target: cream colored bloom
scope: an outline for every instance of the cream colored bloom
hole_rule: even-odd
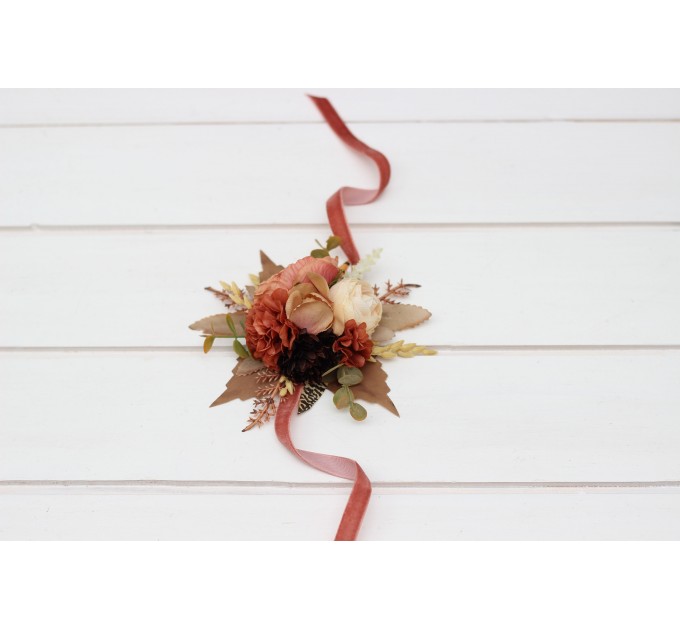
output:
[[[333,285],[330,290],[330,299],[333,304],[333,333],[338,336],[342,335],[346,322],[353,319],[357,324],[366,323],[367,332],[370,336],[378,325],[382,316],[382,303],[375,295],[372,288],[367,282],[346,278]]]

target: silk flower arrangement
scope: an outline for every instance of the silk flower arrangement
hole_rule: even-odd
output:
[[[345,218],[344,205],[358,205],[373,202],[389,183],[390,167],[386,158],[354,137],[326,99],[310,97],[333,130],[347,145],[372,159],[380,171],[380,186],[374,190],[341,187],[326,203],[332,235],[306,256],[283,268],[260,251],[261,272],[249,276],[250,282],[244,286],[222,282],[220,289],[207,287],[226,307],[226,312],[205,317],[189,327],[202,333],[204,351],[208,353],[217,339],[230,339],[238,359],[225,390],[210,406],[216,406],[235,400],[252,400],[252,409],[243,432],[274,419],[277,437],[295,455],[310,465],[330,474],[354,481],[354,486],[338,529],[335,540],[355,540],[371,494],[370,482],[359,465],[351,459],[299,450],[293,444],[288,430],[292,415],[307,412],[329,389],[336,409],[347,411],[356,422],[367,418],[367,409],[359,401],[379,404],[395,415],[400,415],[388,394],[387,375],[383,368],[383,361],[436,354],[433,349],[395,339],[395,333],[417,326],[431,317],[430,312],[419,306],[401,303],[418,284],[386,282],[383,290],[366,282],[363,275],[379,260],[380,249],[360,260]],[[348,259],[341,264],[338,256],[333,254],[340,247]]]

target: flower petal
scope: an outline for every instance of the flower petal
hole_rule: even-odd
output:
[[[330,291],[329,287],[328,282],[324,277],[315,272],[309,272],[308,275],[309,280],[314,286],[317,290],[324,298],[329,299],[330,297]]]
[[[333,312],[330,306],[324,302],[313,299],[304,302],[292,312],[290,319],[295,325],[311,334],[317,334],[326,330],[330,327],[333,321]]]
[[[259,285],[256,290],[256,298],[277,288],[281,288],[290,290],[294,285],[309,281],[308,274],[310,272],[316,273],[323,277],[327,282],[331,282],[336,276],[338,272],[337,261],[336,257],[327,257],[322,259],[318,259],[308,256],[297,261]]]
[[[296,290],[293,290],[289,295],[285,307],[286,316],[290,319],[292,313],[302,302],[303,298],[300,292]]]

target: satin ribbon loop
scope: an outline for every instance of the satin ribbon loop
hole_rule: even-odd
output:
[[[293,415],[297,415],[297,410],[304,385],[297,385],[293,393],[283,398],[279,404],[275,420],[275,427],[277,438],[290,452],[307,464],[321,471],[331,475],[353,481],[354,485],[341,520],[335,539],[337,541],[352,541],[356,539],[371,495],[371,482],[357,462],[348,458],[297,449],[294,445],[290,436],[290,422]]]
[[[333,233],[342,238],[342,248],[351,264],[355,264],[361,259],[353,239],[345,214],[344,206],[362,205],[371,203],[379,197],[387,186],[390,180],[391,170],[389,162],[383,154],[367,145],[352,134],[329,101],[325,98],[308,95],[336,135],[348,146],[359,153],[368,157],[377,165],[380,177],[378,189],[364,189],[349,187],[342,187],[327,200],[327,211],[329,224]]]

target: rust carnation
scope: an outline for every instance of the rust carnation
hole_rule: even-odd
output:
[[[285,308],[289,293],[284,289],[276,289],[270,293],[260,296],[248,313],[246,319],[246,343],[253,357],[262,360],[270,369],[277,370],[279,356],[284,349],[290,349],[298,335],[299,331],[298,327],[287,318]]]
[[[344,332],[333,344],[333,350],[341,355],[340,362],[345,365],[353,367],[362,368],[370,357],[373,347],[373,343],[368,335],[366,323],[357,324],[353,319],[346,322]]]

